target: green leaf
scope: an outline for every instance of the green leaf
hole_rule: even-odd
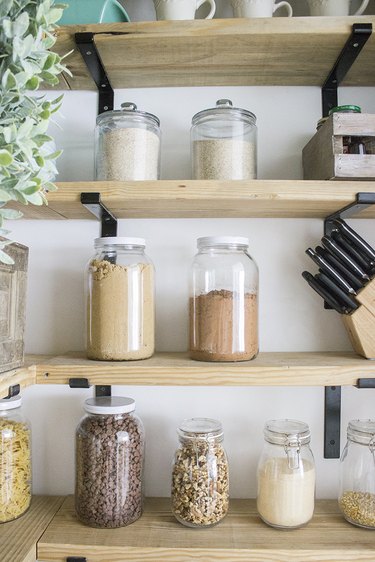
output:
[[[10,219],[14,220],[19,218],[22,217],[22,213],[19,211],[12,209],[1,209],[1,214],[3,217],[4,218],[9,220]]]
[[[28,187],[27,188],[23,190],[23,193],[28,196],[32,195],[40,190],[40,185],[33,184],[35,185]]]
[[[41,192],[37,192],[29,196],[27,196],[27,200],[31,203],[35,205],[42,206],[45,200]]]
[[[14,265],[14,260],[7,254],[4,251],[0,250],[0,262],[1,262],[8,265]]]
[[[13,163],[13,157],[11,153],[7,150],[4,149],[0,149],[0,166],[8,167],[9,166]]]
[[[37,90],[39,86],[39,78],[36,76],[34,76],[28,80],[25,85],[26,89],[29,90],[34,91],[32,90]]]

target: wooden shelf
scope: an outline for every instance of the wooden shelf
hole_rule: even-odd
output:
[[[37,496],[32,499],[31,506],[27,513],[17,520],[4,524],[0,524],[0,558],[1,562],[35,562],[37,555],[37,542],[53,517],[62,504],[64,499],[63,497],[47,497]]]
[[[162,21],[72,26],[66,26],[59,29],[55,50],[62,55],[74,50],[67,60],[74,77],[66,76],[60,87],[81,90],[96,89],[81,56],[74,43],[74,33],[90,31],[96,33],[95,42],[113,88],[183,86],[222,86],[251,85],[322,86],[351,32],[353,23],[375,23],[375,16],[321,17],[241,19],[237,18],[187,21]],[[375,37],[371,36],[342,84],[353,86],[375,86]]]
[[[58,184],[59,190],[48,195],[49,206],[26,206],[19,207],[26,219],[96,219],[80,203],[80,192],[100,192],[104,203],[114,214],[117,218],[221,218],[257,217],[286,218],[323,218],[354,201],[357,192],[374,192],[375,182],[367,181],[314,181],[292,180],[212,181],[190,180],[186,181],[170,180],[123,182],[70,182]],[[375,207],[373,206],[358,216],[362,217],[375,217]]]
[[[36,384],[68,384],[71,377],[80,378],[87,378],[92,385],[138,385],[161,386],[296,386],[355,385],[358,378],[375,378],[375,362],[366,360],[353,353],[329,353],[309,352],[307,353],[262,353],[254,360],[245,362],[225,363],[202,362],[191,360],[186,353],[157,353],[152,358],[138,361],[117,362],[94,361],[86,359],[84,353],[77,353],[40,360],[36,356]]]
[[[339,513],[336,501],[322,500],[317,502],[313,520],[304,528],[289,532],[272,529],[262,522],[256,512],[255,500],[231,500],[229,514],[219,525],[205,530],[189,529],[177,523],[170,511],[170,500],[153,498],[146,501],[145,512],[139,520],[128,527],[109,530],[99,530],[87,527],[77,521],[74,512],[73,498],[68,497],[38,543],[38,558],[43,561],[64,562],[68,556],[86,557],[91,562],[153,562],[160,560],[168,562],[202,561],[206,562],[231,561],[253,562],[268,561],[288,562],[336,561],[374,561],[375,534],[348,524]]]

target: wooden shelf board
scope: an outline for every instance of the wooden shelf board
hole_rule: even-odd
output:
[[[218,526],[200,530],[187,528],[178,523],[170,512],[170,499],[153,498],[146,500],[145,512],[139,520],[128,527],[118,529],[102,530],[90,528],[77,521],[74,512],[73,497],[68,497],[38,543],[38,558],[52,562],[65,562],[67,556],[86,556],[90,562],[153,562],[160,560],[167,562],[178,562],[199,561],[206,562],[231,561],[255,562],[268,561],[288,562],[337,561],[374,561],[375,534],[353,526],[346,522],[339,513],[336,501],[324,500],[317,501],[314,518],[306,527],[292,532],[287,532],[270,528],[261,521],[256,511],[255,500],[231,500],[229,514]]]
[[[0,398],[8,395],[8,391],[9,387],[18,384],[20,385],[21,389],[36,383],[36,377],[35,362],[33,358],[27,356],[24,367],[22,367],[1,373],[0,374]],[[39,360],[42,358],[40,356]]]
[[[87,378],[91,385],[138,385],[161,386],[296,386],[355,385],[358,378],[375,378],[375,362],[366,360],[353,353],[308,352],[304,353],[260,353],[255,360],[245,362],[227,363],[200,362],[189,359],[187,353],[157,353],[152,358],[138,361],[116,362],[94,361],[86,359],[84,353],[77,352],[40,361],[36,360],[36,384],[68,384],[70,377]]]
[[[316,17],[243,19],[239,18],[188,21],[161,21],[72,26],[66,26],[59,29],[55,50],[62,55],[74,50],[66,61],[73,74],[73,78],[66,75],[65,79],[71,89],[85,90],[96,89],[79,52],[74,44],[74,32],[96,32],[95,42],[113,88],[175,86],[254,85],[321,86],[328,75],[350,34],[353,23],[375,23],[375,16],[352,17]],[[375,86],[375,37],[371,36],[344,81],[344,85]]]
[[[30,509],[20,518],[14,521],[0,525],[0,558],[1,562],[35,562],[37,557],[36,548],[37,542],[56,512],[62,504],[64,497],[40,496],[33,497]]]
[[[93,215],[82,206],[80,199],[80,192],[100,192],[104,203],[118,218],[231,218],[249,217],[292,218],[323,218],[354,201],[357,192],[375,192],[375,182],[367,181],[318,181],[284,180],[221,181],[177,180],[162,180],[158,181],[122,182],[67,182],[58,184],[59,190],[48,195],[49,207],[21,206],[25,219],[94,219]],[[375,206],[357,216],[375,218]]]

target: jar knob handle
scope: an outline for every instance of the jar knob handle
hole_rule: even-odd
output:
[[[137,110],[137,106],[135,103],[129,102],[125,102],[121,104],[121,108],[128,111],[133,111]]]
[[[231,100],[227,99],[219,99],[218,101],[217,99],[216,106],[219,107],[233,107],[233,104]]]

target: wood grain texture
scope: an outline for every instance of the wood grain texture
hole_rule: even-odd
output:
[[[19,384],[22,389],[28,386],[35,384],[36,380],[36,370],[34,364],[27,359],[26,360],[25,366],[15,369],[1,373],[0,374],[0,398],[7,396],[9,387],[14,385]]]
[[[33,215],[28,217],[28,208],[24,209],[25,218],[33,218],[48,219],[51,211],[59,218],[76,219],[96,219],[80,203],[80,192],[100,192],[104,203],[118,218],[216,218],[264,217],[279,218],[322,218],[353,202],[358,191],[371,192],[375,191],[375,183],[370,181],[352,182],[340,181],[265,180],[237,181],[162,180],[156,181],[122,182],[67,182],[58,184],[59,190],[48,195],[49,207],[32,208]],[[360,213],[360,217],[375,217],[375,207]]]
[[[95,42],[113,88],[174,86],[255,85],[294,85],[321,86],[328,75],[350,34],[353,23],[375,23],[375,16],[357,16],[330,18],[319,17],[242,19],[238,18],[186,21],[168,21],[69,26],[59,28],[56,49],[61,55],[75,49],[66,61],[74,76],[65,78],[71,89],[95,89],[82,58],[76,48],[73,40],[74,32],[91,31],[96,33]],[[375,38],[371,36],[346,78],[344,85],[375,85]]]
[[[64,498],[58,497],[37,496],[32,499],[31,506],[27,513],[15,521],[0,525],[0,558],[1,562],[35,562],[36,556],[36,543],[44,531],[54,515],[61,505]]]
[[[91,529],[78,522],[74,513],[73,500],[70,496],[65,502],[38,543],[38,557],[40,561],[65,562],[67,556],[86,556],[89,562],[199,562],[276,562],[375,561],[375,534],[352,526],[343,519],[338,511],[337,502],[325,500],[317,502],[314,518],[305,528],[291,532],[276,530],[263,524],[256,512],[255,500],[231,500],[229,514],[219,525],[205,530],[189,529],[177,523],[170,511],[170,499],[147,499],[144,515],[135,523],[122,529],[106,530]]]
[[[375,359],[375,316],[366,306],[362,305],[350,315],[342,315],[343,322],[348,334],[353,347],[357,352],[359,354],[368,359]]]
[[[358,378],[365,376],[369,378],[375,377],[375,363],[364,359],[353,353],[333,353],[310,352],[306,353],[260,353],[256,360],[233,363],[224,363],[202,362],[191,360],[186,353],[158,353],[148,360],[117,362],[95,361],[86,359],[84,353],[74,353],[63,356],[54,357],[47,361],[36,363],[37,384],[68,384],[70,377],[86,377],[92,385],[104,384],[119,385],[193,386],[295,386],[355,385]]]

